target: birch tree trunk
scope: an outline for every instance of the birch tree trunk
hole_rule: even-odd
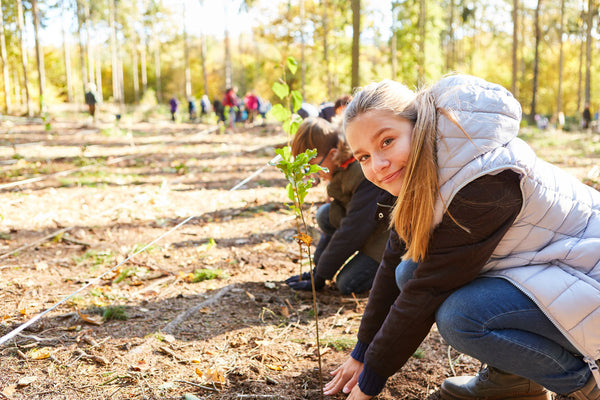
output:
[[[189,54],[189,44],[188,40],[187,27],[185,21],[185,1],[183,7],[183,13],[182,17],[183,21],[183,33],[184,55],[184,64],[185,86],[185,95],[186,99],[190,98],[192,93],[191,84],[191,76]]]
[[[101,63],[100,54],[97,54],[95,59],[96,63],[96,99],[98,103],[102,103],[103,101],[103,92],[102,73],[101,69],[102,67]],[[98,48],[96,51],[99,52]]]
[[[530,122],[532,123],[536,114],[536,104],[538,84],[539,55],[540,30],[539,21],[539,17],[541,6],[542,0],[537,0],[537,4],[535,12],[534,24],[535,26],[535,42],[534,59],[533,80],[532,95],[530,115]]]
[[[39,95],[39,101],[40,113],[43,113],[45,110],[44,102],[45,103],[44,95],[45,89],[45,75],[44,56],[39,35],[40,26],[38,5],[37,0],[31,0],[33,17],[34,27],[35,43],[36,51],[36,56],[38,71]]]
[[[208,75],[206,65],[206,55],[207,51],[206,47],[206,37],[204,33],[202,33],[201,36],[201,65],[203,76],[203,84],[204,94],[208,95],[209,91],[208,82]]]
[[[397,79],[398,73],[397,47],[397,28],[396,30],[397,22],[397,15],[396,11],[397,7],[393,1],[391,4],[391,13],[392,17],[391,30],[390,46],[391,50],[390,54],[391,62],[391,79],[393,80]]]
[[[118,102],[120,98],[119,81],[119,65],[117,51],[116,23],[116,0],[109,0],[110,4],[109,13],[110,41],[111,49],[112,82],[112,87],[113,101]]]
[[[321,0],[322,9],[323,37],[323,57],[324,63],[326,70],[327,98],[330,99],[332,98],[332,80],[330,67],[328,45],[328,37],[329,33],[328,24],[328,4],[327,0]]]
[[[135,103],[139,103],[140,98],[139,75],[139,71],[138,51],[137,38],[134,32],[132,40],[133,41],[132,46],[132,74],[134,93],[134,97]]]
[[[160,51],[160,41],[156,37],[156,43],[154,57],[155,68],[156,90],[157,99],[160,104],[163,98],[162,94],[161,75]]]
[[[4,29],[4,24],[3,17],[1,0],[0,1],[0,56],[2,60],[2,64],[4,83],[5,112],[7,114],[12,113],[11,101],[10,82],[7,53],[6,48]]]
[[[232,68],[231,59],[230,42],[228,24],[228,14],[227,3],[225,0],[224,5],[224,19],[225,17],[224,25],[224,35],[225,57],[225,84],[226,88],[232,88]]]
[[[419,51],[418,80],[419,84],[423,83],[425,79],[426,51],[425,47],[426,43],[426,21],[427,15],[426,0],[420,0],[419,3]]]
[[[360,52],[360,22],[361,4],[360,0],[351,0],[352,18],[353,30],[352,51],[351,84],[351,90],[359,86],[360,86],[359,66]]]
[[[86,39],[87,55],[88,77],[88,82],[91,84],[95,82],[95,78],[94,74],[95,64],[93,58],[93,48],[91,43],[90,26],[91,22],[90,13],[89,0],[85,0],[84,10],[85,12],[85,29]]]
[[[305,51],[305,46],[306,48],[305,41],[304,29],[305,21],[305,7],[304,0],[299,0],[300,22],[301,28],[300,26],[301,44],[301,55],[300,59],[301,69],[301,93],[303,98],[305,98],[305,80],[306,74]]]
[[[71,60],[70,47],[67,38],[67,32],[65,26],[64,18],[61,18],[61,25],[63,40],[63,51],[65,67],[65,72],[67,91],[67,101],[71,104],[73,101],[73,83],[71,77]],[[63,15],[66,14],[66,2],[63,2],[62,8],[63,12]]]
[[[512,18],[513,22],[512,52],[512,79],[511,90],[512,94],[516,97],[518,95],[517,90],[517,82],[518,60],[517,56],[518,46],[518,16],[519,0],[513,0]]]
[[[557,117],[562,111],[562,94],[563,72],[563,61],[563,44],[564,22],[564,18],[565,0],[561,0],[560,10],[559,25],[559,34],[558,32],[559,40],[559,60],[558,83],[557,96],[556,113]]]
[[[79,58],[81,74],[81,79],[83,99],[87,90],[87,86],[86,82],[87,78],[87,71],[85,61],[85,54],[86,52],[83,37],[83,27],[85,15],[81,8],[80,0],[76,0],[77,10],[76,9],[78,24],[77,32],[79,44]]]
[[[25,94],[25,103],[28,117],[32,115],[29,87],[28,77],[27,70],[27,49],[24,37],[23,38],[24,26],[24,16],[23,9],[22,0],[17,0],[18,18],[17,16],[18,24],[19,38],[21,50],[21,59],[23,74]]]
[[[146,92],[147,88],[148,79],[147,78],[147,53],[146,48],[147,50],[147,44],[145,34],[140,38],[141,43],[140,46],[140,66],[141,70],[142,88],[142,96]]]
[[[591,33],[592,29],[594,16],[596,12],[593,0],[588,0],[588,10],[586,16],[586,60],[585,83],[585,102],[588,106],[590,104],[591,96],[591,49],[592,37]]]

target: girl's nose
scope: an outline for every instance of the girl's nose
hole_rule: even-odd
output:
[[[386,158],[379,155],[373,155],[372,158],[372,167],[374,171],[380,171],[386,168],[389,164],[388,160]]]

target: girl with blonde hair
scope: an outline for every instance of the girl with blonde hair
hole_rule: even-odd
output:
[[[403,85],[388,80],[368,86],[358,93],[345,111],[344,123],[346,138],[367,179],[398,197],[393,212],[393,229],[362,318],[356,346],[348,360],[333,372],[334,378],[324,387],[324,394],[349,393],[348,399],[370,399],[382,390],[388,378],[402,368],[435,323],[442,337],[454,348],[487,364],[475,377],[450,377],[440,385],[441,399],[550,399],[551,391],[577,399],[600,399],[598,361],[600,354],[600,193],[559,169],[539,159],[525,142],[517,138],[521,117],[521,105],[504,87],[470,76],[458,75],[443,78],[431,87],[414,94]]]

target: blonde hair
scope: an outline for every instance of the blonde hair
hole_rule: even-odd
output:
[[[367,86],[355,95],[351,103],[347,106],[344,116],[344,128],[357,117],[371,110],[388,111],[401,118],[408,120],[413,126],[410,152],[403,184],[392,212],[392,225],[406,245],[408,251],[403,257],[419,261],[426,257],[433,228],[434,208],[439,191],[436,146],[438,111],[432,94],[427,88],[415,93],[400,83],[387,80]]]
[[[345,161],[352,156],[352,152],[344,137],[336,126],[330,123],[326,119],[318,118],[306,118],[300,125],[297,132],[294,136],[291,145],[292,154],[295,156],[309,149],[316,149],[318,155],[325,156],[333,147],[338,150],[333,160],[336,165],[340,165]]]

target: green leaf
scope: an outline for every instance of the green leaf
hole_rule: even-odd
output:
[[[275,104],[270,111],[270,114],[276,119],[281,122],[285,122],[286,121],[290,118],[291,114],[291,112],[281,104]]]
[[[275,94],[281,99],[282,99],[286,98],[289,94],[289,89],[288,85],[284,82],[283,83],[279,82],[274,82],[272,86],[272,89]]]
[[[292,102],[292,106],[293,112],[296,112],[301,108],[303,99],[301,94],[298,90],[294,90],[291,92]]]
[[[291,57],[287,57],[287,66],[288,68],[292,74],[293,76],[296,72],[298,67],[298,64],[294,57],[289,56]]]
[[[288,183],[286,187],[288,198],[292,201],[296,200],[295,199],[294,191],[293,187],[291,183]]]

